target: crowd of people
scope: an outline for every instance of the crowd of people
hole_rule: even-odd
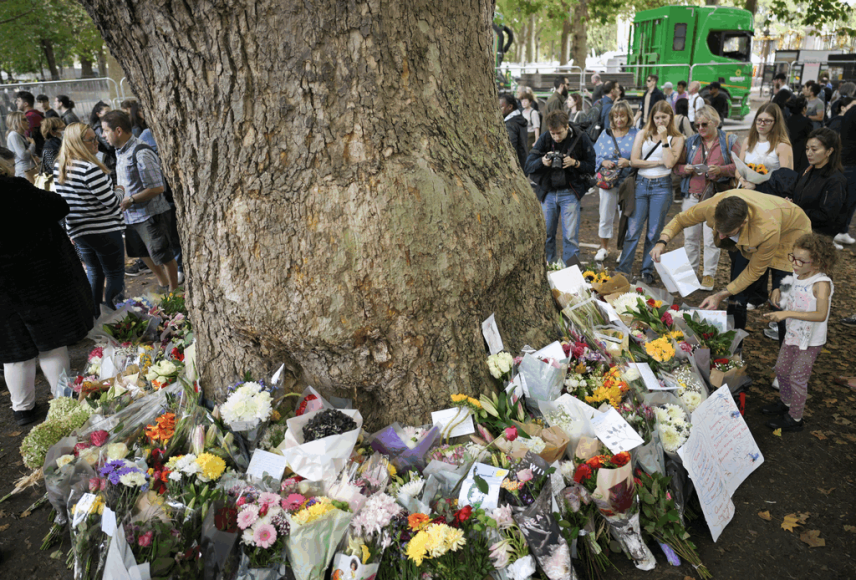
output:
[[[126,100],[117,111],[104,102],[96,103],[86,124],[74,113],[75,103],[65,95],[54,97],[52,109],[48,96],[21,91],[16,94],[16,110],[7,115],[6,147],[0,150],[0,185],[10,194],[0,248],[0,301],[5,315],[0,319],[0,355],[16,421],[22,426],[36,420],[34,381],[37,361],[54,388],[62,371],[70,372],[67,347],[84,338],[102,312],[113,310],[124,300],[125,275],[138,275],[145,267],[157,277],[159,292],[174,291],[184,280],[174,201],[162,172],[157,145],[136,100]],[[137,258],[139,263],[126,269],[126,257]]]
[[[644,250],[637,280],[654,283],[654,266],[663,242],[668,242],[678,231],[665,235],[666,216],[676,196],[681,202],[681,216],[708,216],[704,219],[680,220],[686,252],[704,290],[713,291],[722,249],[729,250],[732,283],[705,304],[715,308],[725,298],[739,328],[745,327],[746,312],[769,302],[791,268],[787,253],[781,254],[781,223],[719,228],[712,212],[725,192],[744,201],[752,221],[758,213],[781,216],[792,210],[805,217],[806,227],[790,233],[789,249],[800,235],[814,231],[838,250],[855,242],[848,232],[856,205],[856,114],[854,83],[839,83],[835,90],[824,80],[806,83],[799,96],[790,91],[784,75],[776,75],[771,100],[758,108],[746,138],[739,139],[722,128],[730,109],[718,83],[710,83],[703,98],[699,82],[666,83],[660,90],[657,75],[649,75],[644,96],[636,111],[623,96],[623,89],[613,81],[603,82],[594,74],[593,102],[587,120],[567,91],[567,82],[557,78],[553,95],[540,106],[529,87],[518,88],[519,103],[511,94],[502,94],[500,104],[517,157],[541,203],[546,225],[546,260],[567,265],[578,259],[581,198],[595,190],[599,196],[599,246],[594,261],[601,263],[608,258],[613,237],[620,252],[615,270],[632,280],[637,248],[642,239]],[[756,185],[737,170],[737,158],[746,166],[762,168],[770,179]],[[784,330],[772,321],[764,335],[779,340]],[[557,224],[562,223],[562,257],[556,257]],[[764,231],[771,232],[769,251],[759,251]],[[856,327],[856,317],[847,317],[842,322]]]

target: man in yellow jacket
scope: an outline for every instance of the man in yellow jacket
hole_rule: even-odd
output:
[[[811,222],[802,209],[788,200],[750,190],[739,189],[721,193],[679,214],[662,230],[661,236],[649,254],[657,263],[668,242],[685,228],[704,222],[714,230],[714,242],[716,246],[729,250],[732,262],[731,281],[725,289],[706,298],[700,306],[705,309],[717,309],[722,300],[734,296],[729,302],[728,313],[734,315],[736,328],[745,328],[747,296],[744,291],[771,268],[774,289],[779,287],[783,278],[793,272],[789,257],[795,241],[805,234],[811,233]],[[779,340],[784,337],[784,324],[779,323]]]

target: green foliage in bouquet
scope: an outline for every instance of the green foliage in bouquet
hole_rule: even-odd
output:
[[[689,328],[696,336],[702,346],[710,349],[711,355],[711,359],[726,358],[730,356],[730,351],[731,345],[736,335],[736,331],[732,330],[724,333],[720,332],[715,326],[704,320],[694,320],[692,316],[688,313],[684,313],[684,318]]]

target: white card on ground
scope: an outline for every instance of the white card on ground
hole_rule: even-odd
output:
[[[498,507],[498,500],[502,482],[508,474],[508,470],[480,463],[475,463],[462,483],[458,501],[458,506],[464,506],[478,504],[484,509],[491,510]],[[476,475],[480,476],[488,485],[488,493],[484,494],[479,490],[475,480]]]
[[[117,522],[115,513],[109,507],[105,507],[102,514],[101,523],[102,531],[110,537],[113,537],[117,529]]]
[[[485,340],[488,345],[491,355],[493,355],[503,351],[504,347],[495,319],[495,314],[492,313],[482,324],[482,329]]]
[[[730,522],[736,510],[730,498],[727,484],[713,452],[710,448],[705,433],[694,425],[689,438],[683,446],[678,449],[678,453],[696,489],[706,521],[709,527],[714,542],[718,539],[726,525]]]
[[[718,463],[731,497],[745,479],[764,462],[764,458],[736,404],[727,385],[723,385],[706,399],[692,414],[693,430],[699,430],[707,440],[715,459]]]
[[[643,444],[643,440],[629,424],[614,408],[610,408],[609,410],[591,419],[591,424],[598,439],[608,447],[613,454],[631,450]]]
[[[549,273],[548,278],[551,288],[554,288],[564,293],[575,294],[579,288],[586,286],[586,282],[578,265],[574,265],[559,271],[553,271]]]
[[[648,363],[630,363],[631,366],[635,366],[640,373],[645,384],[649,391],[668,390],[672,390],[677,389],[677,386],[671,387],[661,385]]]
[[[253,454],[246,472],[248,476],[260,481],[266,473],[278,481],[282,480],[287,464],[285,457],[260,449],[256,449]]]
[[[475,429],[471,413],[469,409],[456,407],[438,411],[432,413],[432,423],[440,429],[444,436],[455,437],[475,433]],[[453,422],[458,425],[452,429],[450,434],[445,433],[446,427]],[[464,413],[466,413],[466,418],[464,419]]]
[[[660,262],[653,263],[666,288],[670,293],[679,292],[682,297],[688,295],[701,288],[698,279],[689,261],[685,248],[681,248],[661,255]]]
[[[560,341],[556,341],[535,352],[533,356],[542,359],[551,358],[558,361],[568,358],[565,354]]]

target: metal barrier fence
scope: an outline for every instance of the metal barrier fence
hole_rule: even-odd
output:
[[[15,102],[15,94],[19,91],[27,91],[35,95],[44,94],[48,96],[52,107],[54,98],[59,95],[65,95],[75,102],[74,113],[84,122],[88,122],[93,107],[100,101],[111,104],[111,108],[116,108],[124,95],[115,81],[110,78],[96,78],[59,81],[36,82],[0,85],[0,128],[4,137],[6,132],[5,118],[7,113],[17,110]],[[112,98],[115,94],[119,98]]]

